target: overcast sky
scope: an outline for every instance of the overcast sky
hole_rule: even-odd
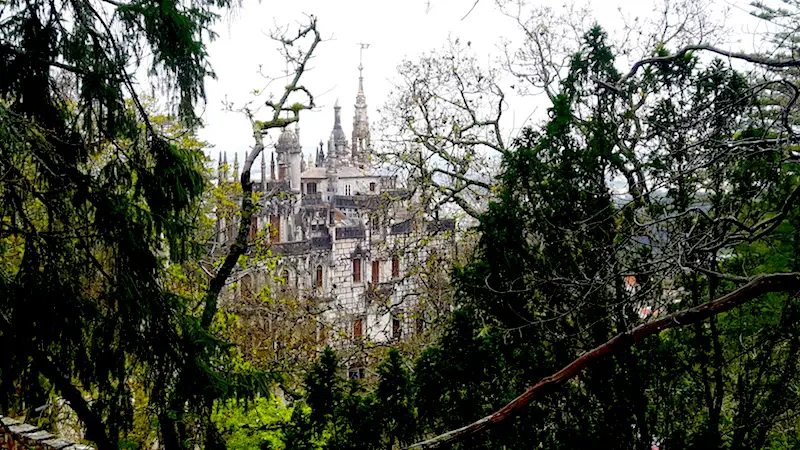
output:
[[[449,37],[470,41],[480,60],[491,65],[497,54],[497,46],[502,38],[518,39],[518,27],[498,10],[493,0],[480,0],[474,10],[462,20],[472,6],[473,0],[408,0],[400,1],[378,0],[244,0],[243,6],[216,26],[218,37],[209,47],[210,61],[217,75],[217,80],[207,80],[207,103],[202,114],[206,125],[200,132],[200,138],[212,144],[211,155],[216,161],[218,151],[239,152],[240,161],[245,151],[253,145],[249,122],[243,115],[224,111],[221,103],[226,99],[240,105],[253,98],[252,90],[264,88],[265,80],[258,73],[260,64],[264,73],[275,76],[284,74],[285,65],[267,34],[278,25],[297,24],[307,14],[318,16],[318,28],[326,40],[321,43],[303,83],[317,96],[317,110],[301,113],[301,142],[305,155],[311,154],[321,140],[327,142],[333,123],[333,104],[338,98],[342,106],[342,117],[346,135],[350,135],[358,76],[359,42],[369,43],[370,47],[364,51],[364,82],[371,123],[378,121],[377,112],[391,89],[397,66],[405,58],[413,59],[419,54],[442,46]],[[629,15],[650,14],[654,9],[652,0],[623,1],[610,0],[590,2],[598,23],[612,30],[620,25],[618,6]],[[524,102],[516,102],[508,115],[518,128],[535,108]],[[277,92],[282,83],[274,83],[273,90]],[[555,6],[562,2],[558,0],[547,4]],[[745,6],[747,2],[731,1]]]

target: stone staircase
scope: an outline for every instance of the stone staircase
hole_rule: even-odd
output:
[[[95,450],[90,446],[76,443],[62,439],[46,431],[12,418],[0,415],[0,449],[5,450]]]

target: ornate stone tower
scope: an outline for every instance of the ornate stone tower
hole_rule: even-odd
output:
[[[290,181],[292,176],[291,172],[291,155],[297,153],[299,158],[300,147],[296,134],[288,127],[283,130],[278,139],[276,146],[277,162],[278,170],[277,179],[280,181]]]
[[[334,106],[335,120],[332,132],[333,154],[332,157],[330,149],[328,157],[332,159],[337,159],[337,165],[341,167],[347,166],[350,158],[347,147],[348,147],[347,139],[341,124],[341,107],[337,98],[337,100]]]
[[[368,165],[371,147],[370,140],[369,124],[366,100],[363,88],[363,66],[360,53],[358,92],[356,98],[356,102],[354,106],[354,112],[352,138],[352,156],[353,164],[362,167]],[[369,46],[367,44],[360,43],[361,51]]]
[[[294,147],[290,149],[289,157],[290,177],[290,186],[291,190],[299,193],[301,189],[301,161],[302,149],[299,140],[300,134],[299,124],[295,129],[295,143]]]

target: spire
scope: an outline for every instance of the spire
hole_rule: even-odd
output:
[[[328,181],[328,190],[329,196],[335,196],[337,189],[337,183],[338,179],[337,172],[337,164],[338,154],[336,146],[334,143],[334,132],[332,134],[328,144],[328,156],[325,162],[326,174]],[[328,199],[332,204],[332,197]],[[336,106],[338,109],[338,101]],[[338,111],[337,116],[338,118]]]
[[[218,167],[217,172],[218,186],[219,184],[220,186],[223,181],[223,170],[222,151],[219,152],[218,161]]]
[[[356,44],[360,46],[359,55],[359,67],[358,65],[359,73],[359,79],[360,81],[362,77],[363,63],[363,51],[364,49],[368,49],[370,44],[366,43],[362,43],[360,42]]]
[[[273,152],[271,155],[270,175],[270,179],[274,181],[276,180],[275,175],[275,155]]]
[[[331,136],[332,144],[332,148],[329,148],[327,157],[329,161],[333,159],[339,159],[338,163],[341,165],[346,165],[348,157],[347,152],[347,139],[341,124],[341,107],[337,98],[334,108],[335,118],[334,125]]]
[[[368,162],[371,145],[370,140],[369,123],[367,111],[367,105],[363,87],[363,50],[369,47],[369,44],[359,43],[360,47],[358,90],[354,107],[353,127],[352,136],[352,157],[354,164],[363,167]]]
[[[238,178],[239,163],[238,160],[238,152],[234,152],[234,164],[233,175],[234,183]]]
[[[358,98],[364,98],[363,87],[363,50],[369,48],[370,44],[366,43],[357,43],[360,47],[359,54],[359,64],[358,68],[359,72],[359,86],[357,100],[358,105]]]
[[[261,157],[261,184],[262,192],[266,192],[266,166],[265,153],[266,153],[262,148]]]
[[[311,168],[316,167],[314,159],[314,155],[313,152],[309,154],[309,159],[308,163],[307,168]]]
[[[341,107],[339,103],[339,100],[337,99],[334,106],[335,121],[333,131],[335,139],[337,137],[335,132],[342,129],[341,124],[341,117],[340,113],[341,111]]]
[[[325,162],[325,155],[323,150],[324,144],[322,140],[321,140],[319,144],[319,147],[317,153],[316,163],[316,167],[323,167]]]
[[[223,180],[226,181],[227,181],[227,150],[223,155]]]

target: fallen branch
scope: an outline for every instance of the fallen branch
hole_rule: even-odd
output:
[[[412,445],[406,449],[427,448],[434,448],[457,441],[480,432],[511,417],[536,398],[553,391],[565,382],[578,375],[592,363],[614,352],[632,347],[647,338],[670,328],[675,328],[697,323],[748,302],[764,294],[774,292],[794,292],[800,290],[800,273],[781,273],[761,276],[732,292],[726,295],[699,306],[674,313],[652,322],[641,325],[631,330],[619,334],[607,342],[584,354],[556,373],[543,379],[505,406],[492,414],[461,428],[450,431],[430,439]]]

